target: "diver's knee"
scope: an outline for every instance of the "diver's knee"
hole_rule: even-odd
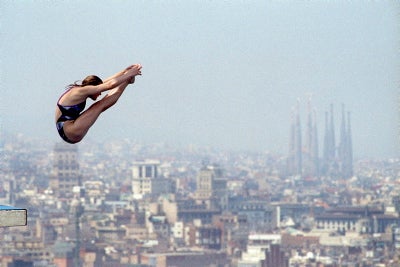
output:
[[[69,139],[70,143],[75,144],[79,142],[83,139],[83,136],[73,136],[75,135],[72,136],[67,138]]]
[[[67,134],[66,132],[66,137],[67,137],[70,143],[75,144],[79,142],[83,139],[84,135],[74,132],[68,132]]]

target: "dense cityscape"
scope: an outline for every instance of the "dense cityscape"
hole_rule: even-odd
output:
[[[333,107],[326,113],[323,143],[319,144],[314,112],[309,103],[305,132],[301,126],[299,109],[294,110],[289,132],[288,153],[282,155],[270,152],[225,151],[192,145],[180,148],[161,143],[144,145],[130,140],[111,140],[105,144],[87,141],[82,145],[72,145],[32,139],[24,135],[2,134],[0,141],[1,158],[0,165],[0,204],[28,209],[27,225],[0,228],[0,267],[28,266],[83,267],[217,266],[250,267],[350,266],[369,267],[400,266],[400,158],[375,159],[353,159],[350,113],[342,106],[339,128],[334,125]]]

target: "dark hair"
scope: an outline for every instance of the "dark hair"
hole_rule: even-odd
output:
[[[89,75],[91,76],[87,76],[82,82],[82,86],[93,85],[98,85],[103,83],[103,82],[99,77],[94,75]]]
[[[103,83],[103,82],[98,76],[94,75],[89,75],[83,80],[81,84],[78,84],[77,81],[73,84],[69,84],[71,85],[67,86],[67,89],[78,86],[81,87],[89,85],[98,85]]]

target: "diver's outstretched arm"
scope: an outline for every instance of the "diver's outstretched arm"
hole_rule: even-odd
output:
[[[130,83],[136,75],[141,75],[141,70],[142,66],[140,64],[136,64],[131,67],[125,71],[122,75],[112,78],[105,82],[101,84],[97,85],[89,85],[82,87],[74,87],[71,91],[69,97],[71,102],[80,102],[86,100],[90,96],[100,94],[100,93],[117,87],[122,84],[126,83]]]
[[[133,64],[135,65],[131,65],[126,68],[123,70],[111,76],[104,80],[103,79],[103,83],[105,83],[112,79],[116,78],[123,75],[124,74],[130,69],[134,68],[137,65],[141,65],[139,64]]]

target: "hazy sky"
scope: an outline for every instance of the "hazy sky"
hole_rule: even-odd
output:
[[[96,74],[104,78],[137,61],[143,65],[143,76],[138,78],[135,85],[128,88],[116,106],[104,113],[88,134],[87,139],[98,140],[129,138],[145,143],[164,141],[170,144],[212,146],[226,148],[287,153],[288,149],[291,109],[300,98],[303,133],[306,125],[307,98],[310,94],[318,116],[319,141],[322,149],[324,129],[324,112],[334,103],[338,141],[342,102],[351,113],[354,156],[359,157],[385,157],[399,155],[399,143],[400,5],[398,1],[185,1],[18,1],[4,0],[0,2],[1,58],[1,107],[0,112],[3,130],[13,133],[22,133],[49,140],[60,141],[54,122],[55,103],[67,84],[83,79],[87,74]]]

